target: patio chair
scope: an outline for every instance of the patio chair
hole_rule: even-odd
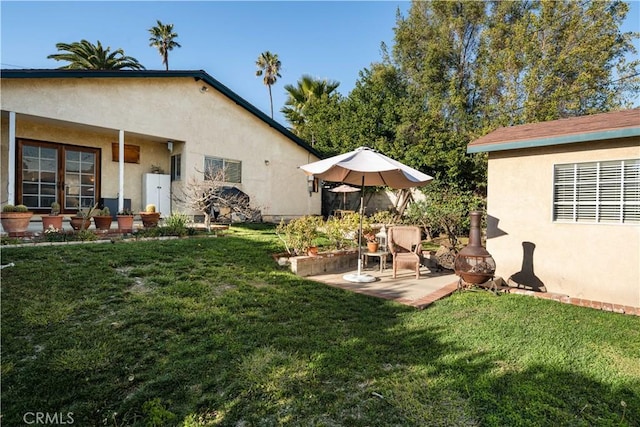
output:
[[[393,260],[393,278],[396,278],[398,268],[415,270],[416,279],[420,277],[420,269],[422,252],[421,241],[421,231],[419,227],[411,226],[393,226],[388,231],[388,244]]]

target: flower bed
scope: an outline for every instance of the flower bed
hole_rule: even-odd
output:
[[[354,268],[357,268],[358,253],[354,250],[349,251],[337,251],[320,253],[316,256],[296,256],[290,257],[282,256],[278,256],[276,260],[280,265],[288,264],[292,272],[297,275],[303,277],[342,271]]]

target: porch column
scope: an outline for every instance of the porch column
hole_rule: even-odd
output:
[[[118,203],[118,212],[122,211],[124,208],[124,130],[119,130],[119,180]]]
[[[16,113],[13,111],[9,111],[9,123],[8,138],[9,142],[8,161],[8,166],[7,170],[8,174],[7,189],[7,203],[10,204],[15,205],[15,182],[16,150]]]

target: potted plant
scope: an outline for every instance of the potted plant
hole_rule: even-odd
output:
[[[369,252],[377,252],[379,245],[379,243],[373,231],[368,231],[370,232],[366,232],[362,235],[365,237],[367,244],[367,248]]]
[[[122,233],[129,233],[133,231],[134,214],[130,209],[126,208],[121,211],[117,213],[118,230]]]
[[[57,230],[62,230],[62,226],[63,216],[59,214],[61,208],[59,203],[53,202],[51,205],[51,210],[49,215],[42,216],[43,231],[49,230],[52,227]]]
[[[87,230],[91,224],[91,219],[94,213],[97,208],[97,204],[92,207],[85,209],[79,209],[75,215],[70,218],[70,224],[73,229],[77,231]]]
[[[34,213],[28,210],[27,206],[21,204],[16,206],[8,204],[3,207],[0,218],[3,229],[10,235],[13,235],[25,232],[28,228],[30,220]]]
[[[112,222],[112,218],[109,207],[105,207],[102,209],[97,211],[93,217],[96,229],[103,230],[109,230]]]
[[[145,210],[139,213],[142,221],[145,228],[151,228],[157,226],[160,218],[161,213],[156,212],[156,205],[152,204],[148,204],[145,208]]]

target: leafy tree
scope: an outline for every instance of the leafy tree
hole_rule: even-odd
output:
[[[483,210],[484,202],[482,198],[472,192],[445,185],[441,182],[435,182],[425,187],[426,201],[415,202],[407,209],[407,216],[413,222],[422,226],[428,236],[432,237],[441,233],[446,234],[450,248],[457,252],[459,245],[459,237],[468,231],[470,227],[469,212],[475,210]]]
[[[479,103],[484,120],[483,133],[499,126],[535,122],[596,113],[629,106],[629,102],[638,91],[638,61],[626,62],[624,54],[635,51],[631,41],[639,35],[631,33],[621,34],[619,27],[628,11],[628,4],[616,0],[592,2],[554,1],[526,2],[493,2],[488,22],[480,40],[478,84]]]
[[[173,31],[173,24],[164,24],[159,20],[157,20],[157,25],[148,30],[151,35],[150,40],[150,46],[157,48],[162,58],[162,62],[168,72],[169,67],[168,62],[168,56],[170,51],[177,47],[181,47],[181,45],[173,39],[178,38],[178,34]]]
[[[332,92],[336,90],[340,83],[336,81],[332,81],[316,79],[308,75],[303,75],[296,85],[285,85],[284,89],[288,92],[288,97],[285,103],[285,107],[281,110],[287,120],[292,126],[292,130],[297,134],[301,131],[305,124],[305,107],[314,99],[320,99],[324,96],[329,96]]]
[[[413,2],[407,16],[396,15],[395,42],[389,54],[383,44],[383,62],[362,71],[353,91],[346,96],[337,95],[315,100],[305,106],[305,128],[300,131],[300,137],[315,141],[315,148],[327,155],[341,153],[362,145],[370,146],[433,176],[440,182],[460,190],[484,194],[486,186],[486,154],[470,155],[465,151],[469,142],[499,127],[593,113],[627,107],[640,91],[639,61],[626,62],[625,54],[636,52],[631,42],[640,36],[636,33],[621,33],[619,27],[628,12],[628,5],[619,0],[587,2],[537,0],[521,2],[457,0],[435,1]]]
[[[65,53],[60,53],[48,55],[47,58],[59,61],[66,61],[70,63],[58,68],[63,69],[82,69],[105,70],[111,70],[130,69],[137,70],[146,69],[135,58],[125,55],[123,49],[118,49],[110,53],[110,47],[104,49],[98,40],[96,45],[84,39],[79,42],[68,43],[56,43],[56,49]]]
[[[281,63],[277,54],[274,54],[269,51],[262,52],[256,61],[256,65],[258,69],[256,72],[256,76],[263,76],[263,83],[268,87],[271,110],[271,117],[273,120],[273,103],[271,86],[276,83],[277,79],[281,77],[280,73]]]
[[[352,146],[344,138],[346,127],[343,114],[343,98],[339,93],[334,92],[330,95],[324,95],[320,98],[314,98],[309,100],[304,107],[304,126],[300,126],[296,129],[296,133],[303,139],[310,142],[318,151],[327,156],[335,155],[349,150],[346,148]]]

